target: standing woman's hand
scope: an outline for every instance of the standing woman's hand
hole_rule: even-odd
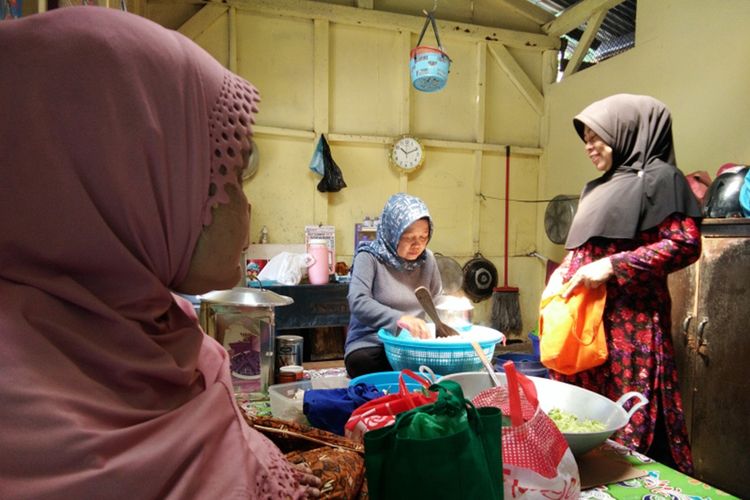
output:
[[[434,338],[434,336],[428,328],[425,321],[419,318],[412,316],[407,316],[405,315],[400,318],[397,323],[398,326],[409,331],[412,336],[421,339],[427,339]]]
[[[566,289],[562,294],[563,298],[567,298],[577,286],[581,284],[587,288],[597,288],[609,279],[613,274],[613,269],[610,259],[606,257],[580,267],[574,274],[566,285]]]

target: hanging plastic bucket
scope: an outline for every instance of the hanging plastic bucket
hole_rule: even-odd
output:
[[[446,84],[450,67],[451,60],[444,51],[441,44],[433,12],[429,12],[424,11],[426,15],[426,19],[415,48],[410,51],[410,68],[412,84],[417,90],[425,92],[434,92],[442,89]],[[420,45],[427,28],[431,23],[438,46],[438,48]]]
[[[442,89],[446,84],[450,67],[451,61],[447,54],[440,49],[426,46],[418,46],[410,51],[410,67],[412,83],[416,89],[425,92],[434,92]]]

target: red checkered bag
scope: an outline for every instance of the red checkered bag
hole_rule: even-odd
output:
[[[370,401],[356,408],[345,425],[345,436],[358,442],[363,442],[363,436],[367,431],[380,428],[394,423],[396,415],[420,406],[432,403],[436,401],[438,393],[427,390],[433,383],[427,378],[419,375],[408,369],[403,369],[399,376],[399,393],[389,394]],[[425,390],[410,392],[403,377],[407,376],[419,382]]]
[[[580,478],[576,461],[564,437],[557,427],[544,411],[539,408],[536,388],[533,382],[523,374],[517,372],[511,360],[504,364],[508,386],[493,387],[478,394],[473,400],[476,407],[490,406],[500,408],[504,414],[510,416],[511,425],[502,427],[502,440],[504,493],[506,499],[532,499],[545,498],[561,500],[578,499],[580,495]]]

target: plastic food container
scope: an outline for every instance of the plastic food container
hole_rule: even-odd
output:
[[[285,420],[288,420],[303,424],[308,424],[307,420],[303,412],[303,403],[304,391],[312,389],[312,383],[307,379],[302,381],[271,385],[269,388],[269,394],[271,410],[273,417]]]
[[[273,417],[305,424],[309,424],[303,411],[304,395],[304,391],[315,389],[327,389],[346,388],[350,380],[346,377],[326,377],[324,378],[309,380],[303,380],[295,382],[271,385],[268,390],[269,394],[271,410]]]

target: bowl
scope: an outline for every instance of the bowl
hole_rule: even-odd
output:
[[[496,344],[505,337],[502,333],[494,329],[474,324],[469,330],[462,332],[460,336],[431,339],[415,339],[410,337],[407,332],[403,332],[397,337],[382,328],[378,333],[378,337],[383,343],[388,360],[394,370],[410,369],[418,372],[421,365],[426,366],[436,373],[444,375],[454,373],[480,370],[483,364],[473,349],[470,341],[475,339],[489,359],[493,357]]]
[[[364,383],[375,386],[379,390],[388,394],[395,394],[399,392],[399,381],[400,371],[389,371],[385,372],[378,372],[362,375],[353,379],[349,383],[350,388],[359,383]],[[407,375],[405,375],[404,379],[408,392],[413,392],[421,389],[425,386]],[[423,373],[428,379],[439,380],[441,377],[435,374]]]
[[[626,425],[635,411],[649,402],[646,397],[637,392],[629,392],[621,396],[616,402],[594,392],[566,383],[548,379],[530,376],[536,388],[540,408],[547,413],[554,408],[576,415],[580,419],[593,419],[604,423],[605,429],[598,432],[574,433],[562,433],[574,455],[579,456],[600,445],[617,431]],[[482,391],[492,387],[488,373],[483,372],[459,373],[447,375],[442,380],[453,380],[460,384],[466,398],[471,400]],[[638,400],[626,411],[623,405],[634,397]],[[496,373],[503,386],[507,383],[505,373]]]
[[[539,357],[532,354],[518,353],[504,353],[499,355],[494,359],[493,364],[496,371],[504,372],[503,364],[507,361],[513,361],[514,365],[518,372],[528,376],[534,376],[548,378],[548,369],[540,362]]]
[[[436,300],[436,309],[440,320],[459,331],[466,331],[470,330],[473,324],[473,306],[468,298],[445,295],[441,295]]]

